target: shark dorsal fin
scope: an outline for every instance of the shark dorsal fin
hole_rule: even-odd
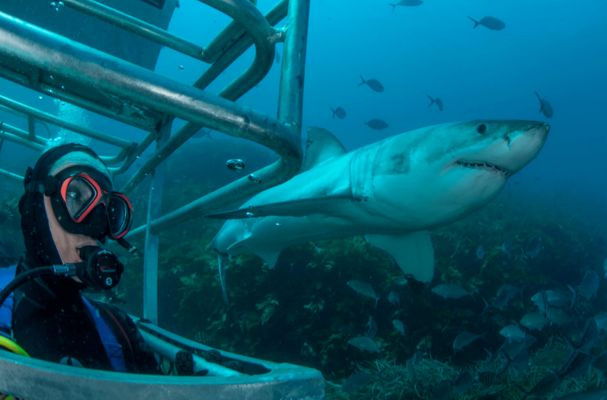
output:
[[[345,154],[347,151],[343,145],[331,132],[326,129],[318,127],[310,127],[307,131],[307,137],[306,152],[301,171],[306,171],[328,159]]]

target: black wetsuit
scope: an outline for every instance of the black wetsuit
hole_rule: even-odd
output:
[[[33,357],[49,361],[80,365],[89,368],[113,370],[94,322],[81,297],[81,286],[74,281],[64,278],[43,278],[25,283],[15,291],[12,328],[15,341]],[[128,315],[116,307],[103,303],[91,301],[113,333],[122,348],[127,371],[139,373],[159,373],[158,363]],[[19,265],[17,273],[24,269]]]

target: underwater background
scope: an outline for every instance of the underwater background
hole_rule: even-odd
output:
[[[275,361],[301,364],[320,369],[327,380],[328,399],[486,399],[559,398],[570,393],[607,388],[607,156],[607,129],[604,122],[607,109],[607,2],[600,0],[473,0],[375,1],[315,0],[311,6],[304,100],[304,127],[321,126],[333,132],[349,150],[416,128],[451,121],[482,119],[525,119],[546,121],[552,126],[546,144],[536,159],[510,180],[501,194],[486,207],[460,221],[433,232],[437,271],[430,286],[407,280],[387,254],[367,244],[362,237],[302,244],[285,250],[273,270],[254,256],[239,256],[227,269],[230,304],[224,304],[217,276],[217,259],[209,245],[221,222],[198,219],[162,232],[160,242],[159,325],[214,347]],[[275,155],[260,146],[233,139],[216,132],[201,132],[169,159],[163,205],[165,212],[274,161]],[[229,20],[194,0],[182,0],[171,21],[170,32],[197,43],[208,43]],[[17,204],[20,185],[0,180],[1,256],[8,258],[21,250]],[[132,313],[141,314],[142,259],[125,258],[127,272],[111,299]],[[276,114],[281,48],[270,75],[238,103],[269,115]],[[156,71],[190,85],[206,67],[185,56],[163,49]],[[0,154],[2,167],[21,173],[36,155],[7,145]],[[3,91],[58,114],[60,108],[54,99],[25,91],[1,79]],[[247,68],[254,54],[249,52],[208,90],[216,91]],[[143,184],[133,195],[138,225],[145,221],[148,184]],[[88,114],[83,122],[101,131],[115,129],[112,121]],[[225,167],[227,159],[244,159],[246,169],[233,171]],[[489,16],[505,23],[503,30],[489,22],[474,28],[474,21]],[[136,139],[142,137],[135,129],[121,128],[121,137]],[[380,81],[385,89],[378,93],[360,79]],[[388,126],[377,130],[364,123],[376,118]],[[271,0],[259,0],[257,6],[267,12],[275,3]],[[553,112],[540,112],[541,99],[549,104]],[[441,99],[442,105],[430,104],[428,96]]]

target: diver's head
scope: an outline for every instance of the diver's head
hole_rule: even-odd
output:
[[[24,181],[25,192],[20,201],[19,207],[26,251],[26,262],[30,267],[81,262],[83,257],[79,249],[90,246],[97,246],[108,238],[119,240],[128,232],[131,221],[131,204],[125,196],[112,190],[112,183],[109,172],[105,164],[93,150],[83,145],[70,143],[51,148],[41,155],[33,168],[28,168]]]

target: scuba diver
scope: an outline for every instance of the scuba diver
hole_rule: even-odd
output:
[[[25,192],[18,203],[26,253],[15,266],[0,268],[0,346],[11,351],[44,360],[89,368],[138,373],[160,373],[158,362],[129,316],[116,307],[89,299],[82,292],[84,288],[109,289],[118,284],[124,267],[115,255],[101,246],[109,239],[115,240],[124,247],[133,249],[123,237],[128,233],[132,218],[132,205],[125,195],[112,190],[112,182],[106,165],[92,149],[79,144],[64,144],[50,149],[43,153],[33,168],[28,168],[24,180]]]

